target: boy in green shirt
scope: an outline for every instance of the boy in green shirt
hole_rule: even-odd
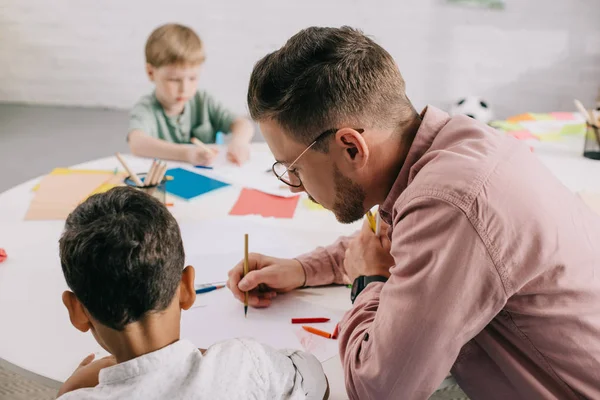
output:
[[[173,160],[187,162],[194,165],[207,165],[212,162],[218,151],[215,146],[204,147],[191,144],[192,138],[196,138],[205,143],[215,143],[217,132],[231,133],[232,137],[227,150],[228,159],[234,163],[241,164],[249,158],[250,143],[254,130],[253,126],[248,119],[236,116],[225,108],[210,95],[204,91],[197,89],[197,80],[200,68],[205,58],[204,50],[201,40],[190,28],[176,24],[166,24],[153,31],[147,41],[145,50],[146,60],[146,71],[150,80],[155,84],[155,90],[152,94],[142,97],[134,107],[131,113],[128,135],[128,140],[131,152],[138,156]]]

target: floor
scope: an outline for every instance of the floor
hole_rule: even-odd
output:
[[[118,151],[127,152],[126,136],[128,117],[127,112],[112,110],[0,104],[0,171],[4,171],[0,180],[0,193],[18,184],[46,173],[56,167],[64,167],[90,160],[111,155]],[[0,400],[45,400],[54,398],[57,391],[15,373],[0,366]],[[458,386],[454,385],[439,391],[430,399],[434,400],[460,400],[467,399]]]

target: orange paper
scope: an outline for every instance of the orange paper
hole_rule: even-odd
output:
[[[76,173],[68,174],[48,175],[43,178],[36,192],[25,217],[26,220],[65,220],[70,212],[72,211],[93,192],[102,185],[111,179],[115,179],[115,174],[106,172],[105,174],[80,174]]]
[[[527,113],[523,114],[521,114],[511,117],[506,120],[507,121],[511,123],[515,123],[523,121],[534,121],[535,119],[531,114]]]
[[[299,196],[287,198],[272,195],[261,192],[257,190],[244,188],[241,192],[239,197],[236,203],[229,213],[231,215],[260,215],[264,217],[289,218],[293,218],[298,202]]]

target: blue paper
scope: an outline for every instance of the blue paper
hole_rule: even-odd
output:
[[[217,180],[180,168],[175,168],[167,171],[166,175],[173,177],[173,180],[167,181],[166,186],[166,191],[171,194],[184,199],[189,200],[201,195],[223,187],[231,186],[227,183]]]

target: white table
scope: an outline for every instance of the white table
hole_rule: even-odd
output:
[[[6,248],[9,258],[0,267],[0,359],[3,365],[55,387],[67,378],[84,356],[92,352],[104,353],[90,334],[82,334],[69,324],[67,312],[61,301],[61,294],[66,288],[58,257],[57,242],[65,221],[25,222],[23,218],[33,195],[31,189],[40,179],[36,179],[24,183],[0,195],[0,247]],[[583,145],[582,138],[574,138],[568,142],[557,144],[536,144],[535,152],[560,180],[573,191],[586,190],[600,192],[600,161],[587,160],[581,156]],[[206,221],[218,215],[226,215],[237,198],[240,187],[229,187],[201,197],[191,202],[175,200],[171,211],[180,223],[192,221]],[[293,220],[271,220],[267,222],[280,227],[297,227],[307,230],[307,234],[318,244],[327,244],[339,235],[348,233],[356,229],[357,225],[342,225],[336,222],[332,213],[309,211],[300,204]],[[318,302],[344,311],[350,307],[347,288],[319,288],[310,290],[320,294]],[[338,356],[323,363],[330,382],[333,399],[347,399],[344,388],[342,370]],[[74,168],[103,169],[113,169],[118,166],[116,159],[111,157],[79,165]],[[128,158],[134,170],[141,173],[148,169],[150,160]],[[265,153],[265,144],[255,144],[253,151],[255,156]]]

